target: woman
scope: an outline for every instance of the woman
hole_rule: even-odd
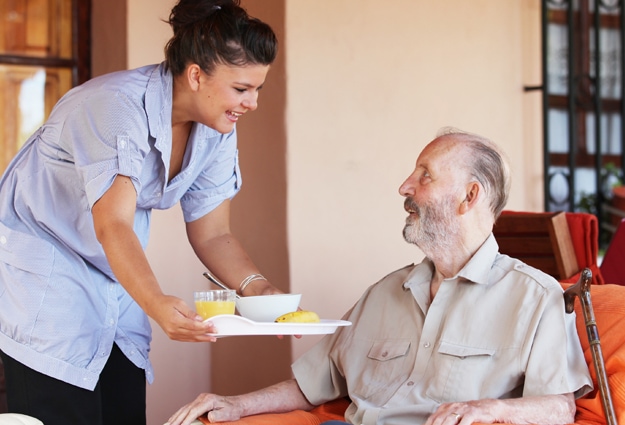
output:
[[[205,334],[216,331],[180,299],[163,293],[144,253],[148,238],[151,209],[166,209],[181,203],[189,241],[200,260],[227,284],[248,296],[280,292],[263,277],[229,229],[230,200],[240,189],[235,123],[242,115],[256,109],[258,92],[277,53],[276,36],[268,25],[247,15],[236,0],[181,0],[171,11],[169,22],[175,33],[167,45],[164,63],[102,76],[73,89],[58,102],[46,123],[25,144],[0,180],[0,352],[5,368],[9,410],[37,417],[46,424],[145,424],[145,380],[152,381],[152,368],[148,358],[150,336],[149,315],[172,339],[180,341],[216,341]]]

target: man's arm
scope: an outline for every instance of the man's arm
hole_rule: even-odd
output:
[[[204,413],[208,412],[208,418],[210,422],[236,421],[242,417],[264,413],[282,413],[297,410],[309,410],[316,407],[308,402],[294,379],[291,379],[266,388],[243,395],[235,396],[222,396],[204,393],[199,395],[194,401],[184,406],[171,416],[166,425],[188,425]]]
[[[537,424],[566,424],[573,423],[576,410],[575,401],[573,393],[568,394],[527,397],[512,399],[490,399],[476,400],[462,403],[458,402],[442,404],[428,419],[425,425],[457,424],[462,425],[470,425],[475,422],[490,423]]]

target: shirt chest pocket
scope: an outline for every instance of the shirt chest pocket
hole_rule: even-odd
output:
[[[380,341],[374,343],[370,349],[367,357],[370,359],[380,361],[386,361],[405,356],[410,346],[410,341]]]
[[[30,235],[12,229],[0,222],[0,279],[2,283],[0,287],[0,296],[2,296],[8,284],[12,284],[12,291],[24,293],[22,299],[27,300],[34,305],[39,305],[43,296],[45,287],[53,269],[55,251],[53,246],[48,242]]]
[[[428,387],[427,396],[439,403],[480,398],[480,392],[485,379],[487,380],[491,369],[495,363],[496,350],[492,348],[462,345],[442,340],[434,357],[436,376]]]
[[[350,391],[373,403],[385,403],[411,371],[412,365],[409,354],[412,341],[406,340],[395,340],[393,341],[373,341],[363,361],[363,367],[359,368],[360,372],[349,381]]]
[[[9,227],[0,222],[0,262],[25,272],[47,277],[49,277],[51,273],[54,261],[54,248],[50,243],[30,235],[10,229]]]
[[[463,359],[474,357],[485,357],[487,358],[495,354],[495,350],[487,348],[481,347],[474,347],[454,344],[445,341],[441,341],[438,352],[443,355],[446,355]]]

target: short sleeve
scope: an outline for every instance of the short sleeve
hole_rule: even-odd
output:
[[[195,221],[213,210],[224,201],[232,198],[239,192],[242,183],[237,146],[236,130],[227,135],[222,136],[203,166],[203,170],[180,200],[184,219],[187,222]]]
[[[149,136],[146,114],[139,101],[131,99],[121,93],[103,91],[91,96],[76,106],[71,115],[71,125],[66,126],[61,141],[63,147],[71,153],[77,170],[83,183],[90,208],[106,192],[118,174],[130,177],[137,191],[140,192],[140,177],[143,160],[149,150],[148,141]]]
[[[532,343],[532,348],[526,371],[523,396],[537,396],[551,394],[575,393],[576,397],[586,394],[592,389],[592,384],[575,325],[575,314],[565,314],[562,291],[549,290],[543,314]]]
[[[319,405],[342,396],[347,396],[347,385],[345,380],[341,375],[333,362],[330,353],[331,347],[333,346],[336,335],[330,335],[325,337],[310,350],[300,357],[292,366],[292,370],[299,387],[309,402],[314,405]]]

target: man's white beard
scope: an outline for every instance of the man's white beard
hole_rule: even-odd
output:
[[[443,253],[447,252],[451,252],[453,245],[458,242],[458,236],[460,232],[460,223],[453,213],[457,207],[455,200],[451,195],[437,203],[427,204],[419,206],[413,200],[410,204],[415,210],[419,218],[415,220],[411,223],[407,223],[403,231],[403,235],[405,240],[418,246],[428,257],[439,256]]]

